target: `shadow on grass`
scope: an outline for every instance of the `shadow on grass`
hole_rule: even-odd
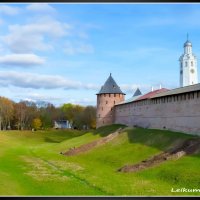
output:
[[[190,139],[200,138],[199,136],[186,134],[184,133],[176,132],[165,130],[152,129],[138,128],[127,128],[126,132],[130,143],[140,143],[147,146],[152,146],[150,147],[156,148],[162,151],[166,151],[169,150],[174,147],[181,144],[187,140]]]
[[[63,141],[64,140],[59,141],[54,139],[55,138],[45,137],[44,140],[45,142],[50,143],[59,143]]]
[[[94,136],[95,135],[98,134],[102,137],[104,137],[114,132],[118,129],[120,128],[124,128],[128,126],[121,124],[115,124],[111,125],[103,126],[93,131]]]
[[[48,143],[59,143],[72,138],[80,136],[86,133],[85,131],[71,130],[55,130],[55,131],[47,133],[48,134],[44,137],[44,141]]]

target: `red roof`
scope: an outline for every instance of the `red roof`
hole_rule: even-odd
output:
[[[148,93],[142,96],[135,100],[135,101],[147,99],[154,97],[156,94],[164,92],[169,91],[169,89],[163,88],[161,89],[155,90]]]

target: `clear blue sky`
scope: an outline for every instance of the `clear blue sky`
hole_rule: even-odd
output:
[[[200,55],[200,4],[134,4],[66,4],[57,3],[49,4],[25,4],[0,4],[0,95],[7,97],[17,102],[21,100],[42,100],[50,102],[58,106],[64,103],[74,103],[84,105],[96,105],[96,94],[111,73],[116,81],[128,98],[132,96],[138,86],[143,93],[151,91],[151,86],[159,89],[159,84],[168,89],[179,87],[179,64],[178,60],[183,52],[183,44],[186,40],[187,32],[193,45],[193,52],[199,59]]]

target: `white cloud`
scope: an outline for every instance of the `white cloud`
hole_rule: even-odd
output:
[[[31,4],[26,7],[28,11],[38,12],[41,13],[39,12],[44,13],[51,13],[51,14],[56,12],[56,11],[53,7],[46,3],[33,3]]]
[[[36,22],[23,25],[15,24],[16,25],[11,25],[8,27],[9,31],[9,34],[1,37],[1,41],[5,43],[13,53],[30,53],[36,50],[43,51],[50,50],[54,49],[52,44],[50,44],[50,39],[55,38],[59,38],[64,36],[69,35],[69,34],[71,27],[69,24],[63,23],[51,18],[47,17],[42,17],[44,18],[41,18],[37,21]]]
[[[96,105],[96,99],[83,98],[81,99],[74,99],[70,98],[72,99],[67,99],[67,102],[74,104],[83,105],[85,106],[90,105]]]
[[[22,73],[14,71],[1,71],[0,74],[0,85],[4,86],[14,86],[18,87],[25,88],[42,89],[40,88],[49,89],[55,89],[62,88],[67,90],[68,89],[91,89],[93,90],[99,88],[98,86],[91,84],[82,83],[78,81],[74,81],[61,76],[55,75],[43,75],[31,73]]]
[[[18,7],[5,5],[0,5],[0,14],[10,15],[13,16],[11,15],[15,15],[19,14],[20,9]]]
[[[49,101],[47,102],[52,101],[59,100],[63,99],[63,97],[59,97],[47,95],[46,94],[44,95],[45,94],[35,93],[28,93],[27,95],[26,93],[26,98],[32,101]]]
[[[4,65],[17,66],[27,66],[40,65],[45,63],[45,62],[44,58],[42,58],[36,55],[32,54],[12,54],[8,55],[0,56],[0,63]]]
[[[94,49],[92,45],[91,44],[87,44],[83,42],[75,42],[73,43],[69,41],[68,41],[65,43],[64,52],[69,55],[80,54],[86,54],[93,53],[94,51]]]

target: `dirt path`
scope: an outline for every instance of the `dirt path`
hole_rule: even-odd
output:
[[[80,153],[88,151],[96,147],[100,146],[109,142],[119,135],[122,131],[122,128],[117,129],[115,132],[114,132],[105,137],[102,138],[95,141],[91,142],[87,144],[82,145],[79,147],[75,148],[71,148],[66,152],[61,154],[68,156],[71,156],[76,155]]]
[[[171,150],[167,151],[152,157],[137,164],[133,165],[127,165],[117,170],[120,172],[134,172],[154,166],[159,164],[167,160],[176,159],[178,159],[185,155],[188,155],[193,154],[197,152],[200,152],[200,140],[199,138],[197,139],[189,139],[184,142],[180,145]]]

